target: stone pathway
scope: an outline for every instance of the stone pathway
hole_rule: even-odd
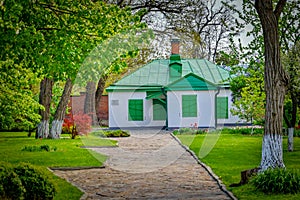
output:
[[[167,132],[154,130],[145,130],[143,131],[131,131],[131,137],[125,138],[118,138],[118,147],[114,148],[110,147],[106,148],[93,148],[93,150],[102,154],[108,155],[109,157],[105,164],[105,168],[101,169],[92,169],[67,171],[59,170],[54,170],[55,174],[67,180],[83,190],[86,194],[80,199],[219,199],[231,199],[225,192],[221,190],[216,180],[212,178],[204,168]]]

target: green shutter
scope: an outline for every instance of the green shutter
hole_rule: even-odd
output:
[[[166,111],[165,104],[159,100],[155,99],[153,99],[153,120],[166,120]]]
[[[197,117],[197,95],[183,95],[182,98],[182,117]]]
[[[217,118],[220,119],[228,119],[228,97],[217,97]]]
[[[143,100],[141,99],[130,99],[128,105],[128,115],[129,115],[128,117],[129,121],[143,121]]]

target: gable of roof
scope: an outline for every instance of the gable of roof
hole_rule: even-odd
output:
[[[198,76],[193,73],[190,73],[166,86],[166,91],[183,90],[215,90],[217,89],[217,85],[213,84]]]
[[[106,91],[111,91],[114,89],[120,89],[124,88],[128,89],[132,88],[132,89],[141,87],[163,87],[169,85],[175,81],[169,77],[169,66],[173,60],[165,59],[161,59],[159,60],[154,60],[140,68],[134,72],[126,76],[117,82],[108,87]],[[229,81],[230,75],[228,71],[204,59],[181,59],[182,69],[182,75],[177,79],[180,79],[191,73],[202,79],[206,82],[211,83],[215,85],[222,86],[229,86]]]

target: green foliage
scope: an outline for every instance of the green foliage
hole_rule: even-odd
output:
[[[107,136],[105,137],[128,137],[131,135],[127,132],[129,131],[119,130],[114,130],[110,131],[106,131],[103,133]]]
[[[292,194],[298,193],[300,190],[300,177],[299,173],[300,172],[283,169],[269,169],[264,172],[259,174],[251,180],[251,182],[255,187],[256,189],[261,191],[267,194],[273,193],[278,194],[280,193],[285,194],[291,193]]]
[[[11,60],[5,61],[0,61],[0,122],[0,130],[24,129],[26,130],[31,129],[36,126],[40,118],[37,112],[41,107],[38,102],[35,94],[32,89],[38,80],[36,76],[30,69],[26,69],[23,64],[17,64]]]
[[[57,0],[51,1],[43,0],[39,1],[7,0],[2,0],[0,4],[0,79],[0,110],[3,111],[0,115],[0,129],[11,129],[17,127],[21,129],[34,128],[39,120],[37,113],[39,107],[30,91],[30,87],[37,82],[32,83],[37,77],[40,79],[47,78],[63,82],[67,79],[74,81],[83,62],[88,63],[86,58],[95,47],[109,39],[119,34],[126,35],[131,37],[124,39],[122,44],[114,43],[114,45],[109,45],[103,58],[98,57],[97,61],[102,60],[102,64],[91,62],[95,65],[90,73],[99,77],[103,71],[98,69],[109,67],[111,63],[120,56],[124,55],[135,56],[136,46],[131,48],[128,41],[135,41],[137,43],[142,43],[143,38],[137,35],[144,35],[141,29],[146,28],[145,24],[141,22],[142,11],[134,14],[127,8],[122,9],[115,5],[107,4],[102,1],[75,1],[69,0],[63,1]],[[56,105],[59,99],[59,91],[54,91],[53,105]],[[6,64],[8,68],[3,72],[2,65]],[[23,78],[30,81],[22,83]],[[6,83],[11,83],[11,87]],[[110,58],[115,55],[116,57]]]
[[[46,152],[55,151],[57,150],[57,147],[53,147],[53,148],[48,145],[49,144],[43,144],[45,145],[35,146],[25,146],[21,149],[22,151],[33,152],[48,151]]]
[[[13,166],[7,163],[0,163],[0,196],[5,199],[7,198],[31,200],[32,199],[36,200],[41,199],[53,199],[55,194],[55,187],[53,183],[49,181],[49,177],[45,173],[43,170],[32,165],[23,163],[15,166]]]
[[[130,135],[128,131],[126,131],[118,129],[118,130],[103,131],[103,130],[91,133],[94,134],[92,135],[103,137],[129,137]]]
[[[188,134],[186,135],[192,134],[190,135],[199,134],[203,134],[207,132],[206,130],[195,128],[180,128],[179,130],[175,130],[173,133],[174,135],[181,134],[179,135],[184,134]]]
[[[238,76],[233,77],[230,83],[232,90],[234,99],[233,103],[234,107],[231,109],[231,113],[238,116],[240,118],[258,125],[264,125],[265,103],[265,99],[263,69],[263,63],[257,61],[252,59],[249,65],[243,66],[237,66],[233,68],[233,73],[237,73]]]
[[[222,134],[234,134],[251,135],[262,135],[264,133],[264,129],[262,128],[223,128],[221,131]]]
[[[300,129],[295,129],[294,132],[294,137],[300,137]]]
[[[8,163],[0,162],[0,198],[3,199],[22,199],[23,196],[26,191],[19,177],[14,171],[12,165],[11,165]]]
[[[15,173],[18,175],[26,191],[24,195],[24,199],[53,199],[53,198],[55,194],[55,188],[52,182],[49,181],[49,179],[45,173],[39,168],[33,166],[33,165],[23,163],[21,164],[20,164],[14,168]]]

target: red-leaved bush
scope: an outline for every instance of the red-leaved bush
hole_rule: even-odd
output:
[[[73,115],[73,119],[75,124],[76,129],[79,135],[80,134],[83,134],[87,135],[90,131],[91,133],[92,127],[92,120],[90,116],[86,114],[80,113]]]
[[[64,120],[62,132],[64,133],[71,134],[73,140],[76,136],[77,135],[84,134],[86,135],[91,131],[92,127],[92,120],[90,116],[86,114],[80,113],[79,113],[72,115],[73,114],[68,114]]]

